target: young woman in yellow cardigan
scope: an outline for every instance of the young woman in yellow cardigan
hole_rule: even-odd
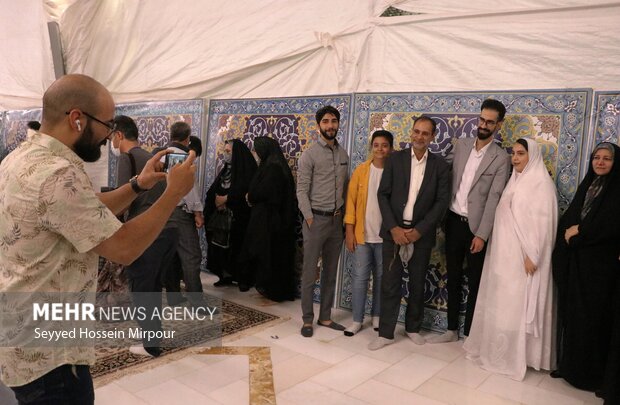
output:
[[[343,332],[347,336],[352,336],[361,329],[365,311],[369,278],[372,272],[373,277],[372,298],[372,325],[376,329],[379,323],[381,279],[382,273],[382,240],[379,235],[382,219],[377,200],[377,191],[383,171],[384,161],[393,150],[393,136],[389,131],[379,130],[373,133],[371,139],[371,156],[369,160],[357,167],[351,178],[348,189],[344,222],[346,229],[346,248],[354,254],[354,265],[352,273],[352,301],[353,323]]]

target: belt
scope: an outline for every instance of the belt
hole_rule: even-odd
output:
[[[468,218],[464,216],[462,216],[450,210],[450,214],[451,214],[462,222],[468,223]]]
[[[412,221],[404,220],[403,221],[403,228],[405,229],[409,229],[413,228],[413,224]]]
[[[333,211],[326,211],[315,209],[311,209],[312,213],[316,215],[329,217],[336,216],[340,215],[342,212],[341,208],[338,209]]]

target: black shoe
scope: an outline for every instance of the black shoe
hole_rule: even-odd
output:
[[[251,287],[249,285],[245,284],[239,284],[238,286],[240,291],[242,292],[246,292],[250,290]]]
[[[551,378],[563,378],[559,370],[554,370],[549,374]]]
[[[181,296],[180,298],[172,299],[168,300],[169,307],[170,306],[178,306],[183,304],[188,301],[186,297]]]
[[[310,326],[302,326],[301,331],[301,335],[304,337],[312,337],[313,335],[313,328],[310,324]]]
[[[216,287],[220,287],[233,285],[233,281],[234,281],[232,277],[224,277],[222,278],[213,284]]]

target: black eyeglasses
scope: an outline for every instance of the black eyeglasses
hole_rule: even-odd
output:
[[[108,134],[105,138],[110,139],[110,136],[117,130],[117,126],[115,122],[112,120],[105,122],[88,113],[84,111],[81,111],[84,115],[93,120],[103,125],[108,128]],[[64,114],[69,115],[70,113],[71,112],[67,112]]]
[[[496,121],[490,120],[485,120],[484,118],[480,117],[478,119],[479,125],[484,125],[488,127],[492,127],[496,125],[497,123]]]

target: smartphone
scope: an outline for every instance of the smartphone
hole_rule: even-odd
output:
[[[165,156],[165,160],[163,170],[164,172],[168,173],[170,169],[171,168],[175,165],[183,162],[187,159],[188,155],[189,154],[183,153],[170,153],[166,155]]]

